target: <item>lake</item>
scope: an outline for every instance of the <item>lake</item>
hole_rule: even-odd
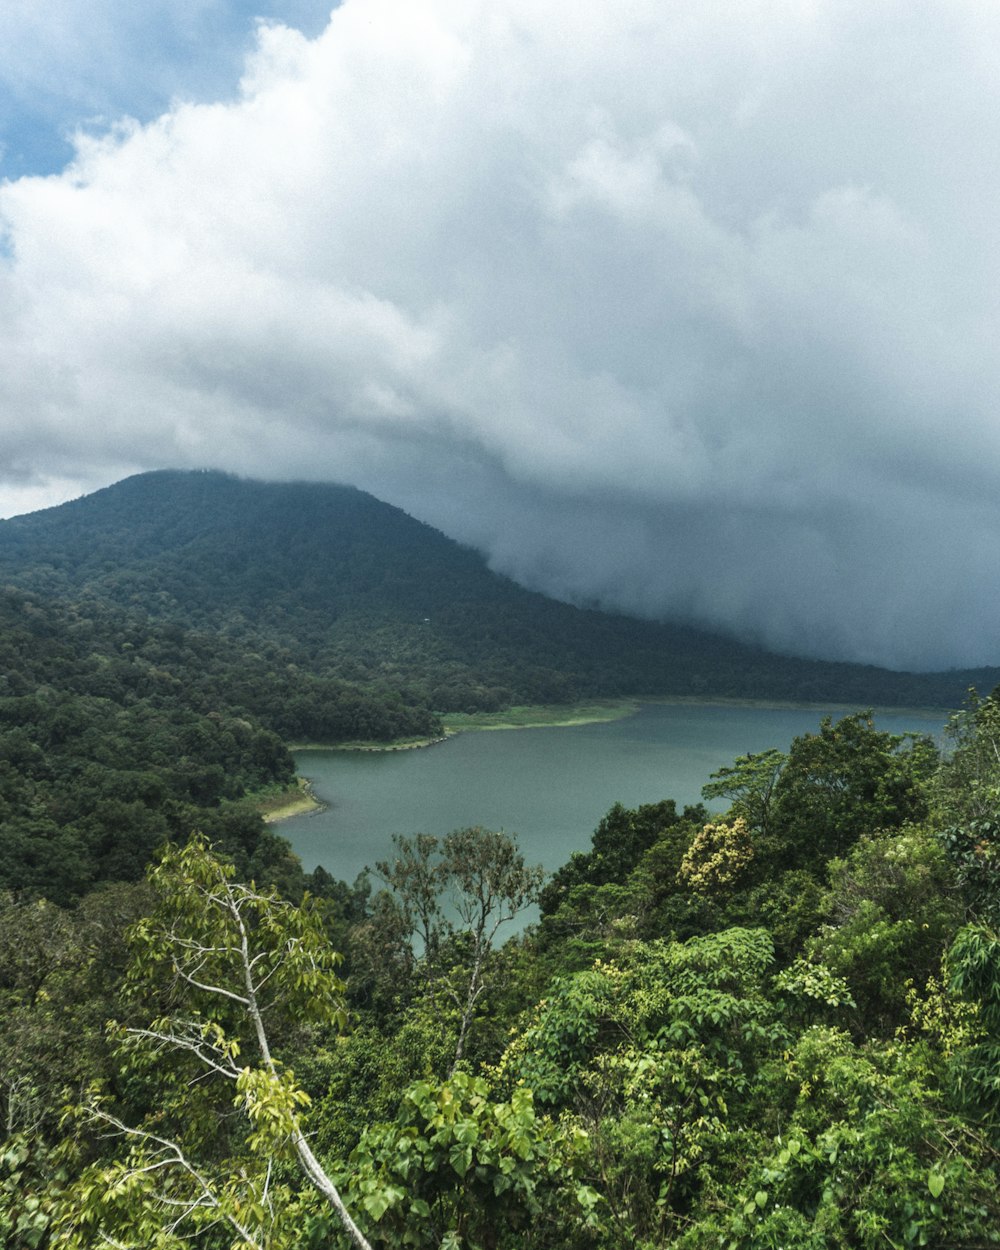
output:
[[[390,855],[392,833],[444,833],[477,824],[516,834],[527,861],[554,871],[575,851],[589,849],[592,830],[616,800],[630,807],[671,797],[681,806],[699,801],[701,788],[713,772],[745,753],[788,747],[795,736],[817,730],[823,710],[649,703],[627,719],[584,725],[464,733],[428,748],[390,752],[302,751],[295,755],[297,770],[311,781],[316,797],[328,805],[324,810],[284,821],[275,828],[290,841],[308,871],[320,864],[335,877],[351,881],[364,867]],[[876,715],[877,727],[892,732],[917,731],[939,737],[946,717],[914,712]],[[842,709],[829,711],[837,719],[846,713]]]

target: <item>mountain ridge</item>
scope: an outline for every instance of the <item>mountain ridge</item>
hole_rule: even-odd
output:
[[[783,656],[706,631],[582,608],[548,598],[490,570],[481,554],[355,487],[330,483],[268,483],[214,471],[161,470],[131,477],[78,500],[0,523],[0,581],[65,600],[100,601],[255,645],[266,639],[289,649],[293,662],[314,673],[392,687],[404,699],[441,712],[495,708],[513,702],[555,702],[596,695],[693,695],[956,706],[970,685],[992,688],[1000,679],[1000,668],[925,674],[899,673],[870,666]]]

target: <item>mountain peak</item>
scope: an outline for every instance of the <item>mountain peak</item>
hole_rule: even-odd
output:
[[[201,630],[276,642],[315,672],[381,684],[445,710],[509,701],[554,701],[592,695],[681,694],[954,706],[969,684],[995,685],[995,671],[938,675],[896,674],[870,667],[783,657],[694,629],[576,608],[522,588],[489,570],[483,557],[401,511],[352,486],[324,483],[254,481],[216,471],[165,470],[140,474],[71,503],[0,523],[0,579],[67,599],[102,600]]]

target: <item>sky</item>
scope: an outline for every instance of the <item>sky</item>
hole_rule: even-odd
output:
[[[0,516],[49,506],[145,469],[215,467],[254,477],[351,482],[485,552],[494,568],[560,598],[709,627],[789,653],[924,669],[1000,662],[1000,10],[993,0],[572,0],[342,0],[143,0],[0,0]]]

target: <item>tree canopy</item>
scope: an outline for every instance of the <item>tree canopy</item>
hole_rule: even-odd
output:
[[[0,915],[3,962],[0,1074],[8,1132],[0,1164],[0,1228],[11,1247],[182,1246],[414,1247],[491,1250],[779,1248],[979,1247],[1000,1244],[1000,981],[987,873],[970,873],[963,828],[984,818],[957,778],[992,785],[992,712],[977,701],[955,721],[956,751],[937,762],[925,742],[881,735],[862,714],[796,740],[783,760],[735,760],[709,784],[728,787],[733,807],[716,816],[666,803],[609,811],[591,846],[554,877],[537,922],[500,945],[498,924],[536,894],[539,882],[508,836],[477,829],[399,838],[373,889],[316,881],[330,901],[253,884],[202,835],[161,848],[145,882],[104,888],[73,907],[10,897]]]

